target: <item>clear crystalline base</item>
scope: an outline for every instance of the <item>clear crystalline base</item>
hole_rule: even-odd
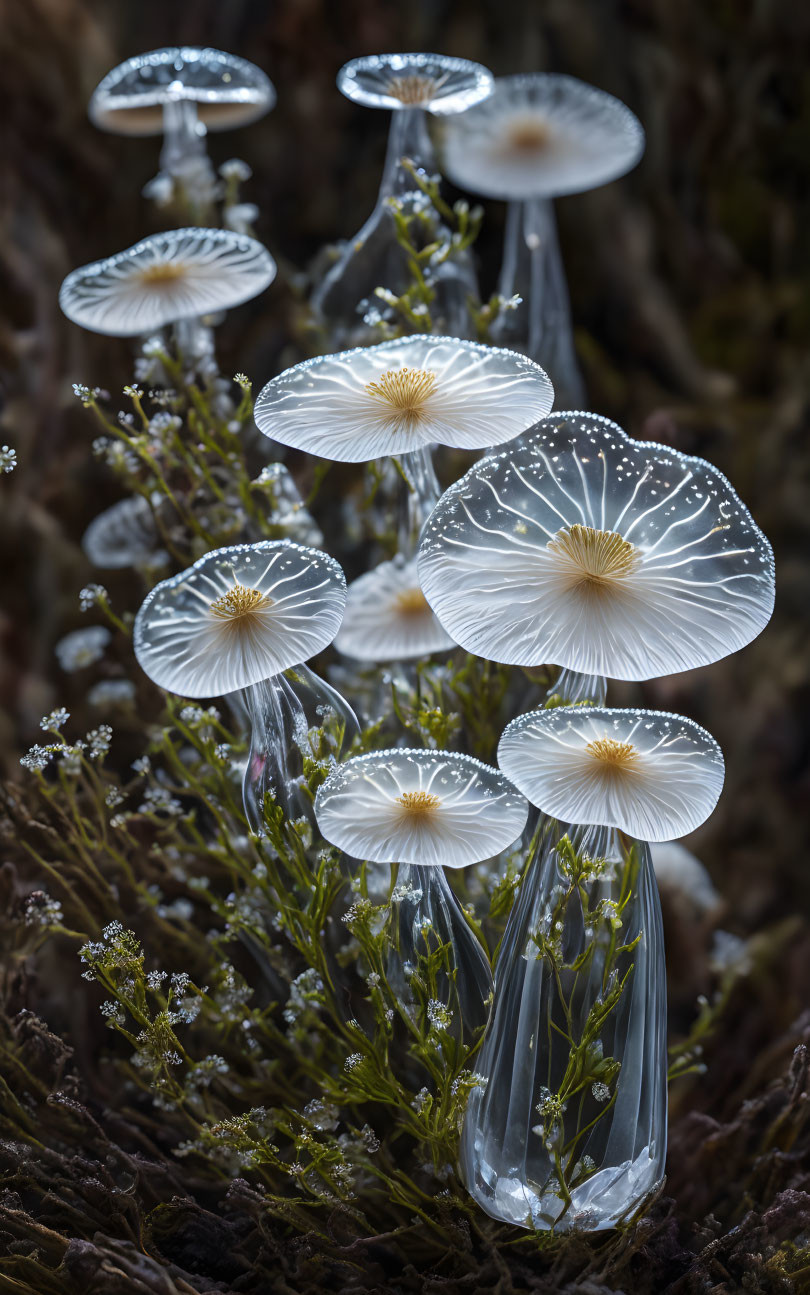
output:
[[[574,828],[562,839],[558,825],[547,822],[542,845],[527,870],[506,931],[495,970],[495,992],[491,1020],[474,1068],[486,1079],[486,1087],[471,1094],[462,1134],[461,1171],[467,1190],[489,1215],[506,1222],[540,1230],[606,1229],[628,1216],[663,1179],[666,1146],[666,1010],[663,935],[659,903],[647,845],[622,839],[610,829]]]

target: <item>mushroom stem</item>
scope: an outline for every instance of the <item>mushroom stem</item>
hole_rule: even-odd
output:
[[[173,177],[181,176],[184,166],[192,159],[206,158],[205,126],[199,119],[196,103],[192,99],[168,99],[163,105],[163,126],[164,138],[160,158],[160,169]]]
[[[560,252],[552,203],[549,199],[535,198],[524,202],[510,201],[507,213],[499,292],[506,300],[516,295],[523,299],[519,308],[506,312],[493,330],[493,339],[522,351],[545,368],[555,386],[555,405],[564,409],[585,407],[585,390],[575,355],[565,274]]]
[[[199,316],[176,321],[173,326],[174,337],[178,356],[185,372],[192,372],[208,379],[215,377],[218,371],[216,363],[213,329],[203,324]]]
[[[666,1146],[666,980],[661,912],[647,844],[622,839],[615,829],[552,823],[529,864],[509,919],[495,968],[495,992],[491,1020],[474,1068],[488,1081],[470,1095],[460,1144],[462,1177],[473,1198],[490,1216],[514,1225],[560,1231],[576,1225],[598,1230],[613,1227],[662,1181]]]
[[[399,540],[399,551],[405,558],[411,558],[416,552],[425,522],[439,499],[441,491],[435,471],[430,446],[424,446],[398,457],[397,461],[407,486],[406,504],[401,513]]]
[[[485,1027],[489,1016],[492,993],[492,973],[487,955],[466,919],[441,867],[400,864],[391,903],[391,945],[386,973],[406,1015],[420,1028],[430,1028],[429,1002],[438,1003],[452,1014],[446,1021],[446,1032],[469,1045]]]
[[[473,329],[466,301],[478,295],[477,277],[468,248],[415,267],[398,240],[389,200],[396,199],[406,220],[419,213],[413,234],[421,245],[435,244],[438,249],[449,243],[450,231],[418,187],[411,173],[400,164],[405,157],[426,177],[437,175],[439,167],[422,108],[406,108],[393,111],[382,179],[375,208],[358,233],[347,241],[339,258],[315,287],[311,299],[312,309],[328,324],[331,344],[336,348],[368,345],[379,337],[376,321],[384,308],[376,291],[380,287],[399,298],[408,292],[414,273],[419,273],[431,307],[419,317],[419,326],[430,332],[434,326],[446,335],[469,337]],[[401,315],[388,312],[390,320],[402,324]],[[408,327],[416,327],[417,317],[408,315]]]
[[[250,828],[259,835],[264,835],[264,801],[270,791],[288,819],[308,818],[314,821],[312,802],[304,771],[304,758],[317,761],[339,756],[361,732],[353,710],[337,691],[302,664],[245,689],[237,695],[247,712],[250,729],[249,751],[243,777],[243,801]]]
[[[425,113],[421,107],[394,110],[390,126],[386,156],[378,198],[378,202],[388,197],[399,196],[414,189],[414,182],[410,173],[401,166],[402,158],[408,158],[416,168],[430,175],[439,172],[434,148],[427,129]]]
[[[587,702],[600,706],[606,705],[607,679],[600,675],[587,675],[571,669],[563,668],[547,693],[547,699],[557,698],[563,703],[569,705]]]

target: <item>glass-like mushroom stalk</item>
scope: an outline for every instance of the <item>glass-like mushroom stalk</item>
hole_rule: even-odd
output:
[[[726,479],[706,461],[654,444],[631,440],[612,422],[591,414],[563,413],[547,418],[512,447],[481,460],[443,495],[424,528],[418,560],[422,589],[445,629],[466,650],[499,662],[527,666],[556,663],[567,672],[554,689],[563,692],[562,700],[604,700],[604,678],[644,680],[710,664],[746,645],[766,626],[773,608],[774,577],[771,547]]]
[[[425,221],[425,243],[450,241],[450,231],[443,226],[401,162],[405,157],[427,178],[439,171],[424,116],[458,113],[490,94],[494,78],[482,65],[462,59],[430,54],[394,54],[354,59],[342,68],[336,81],[341,92],[356,103],[393,112],[382,181],[374,211],[314,291],[311,305],[328,328],[332,343],[337,346],[366,345],[378,335],[371,322],[370,311],[380,316],[386,307],[374,294],[379,287],[401,295],[408,283],[407,258],[398,243],[389,201],[398,199],[406,216],[420,210]],[[448,333],[465,337],[470,332],[466,298],[477,291],[474,269],[468,253],[446,258],[433,284],[442,328]]]
[[[202,317],[237,306],[263,292],[275,278],[276,264],[263,245],[251,238],[228,230],[189,228],[158,233],[147,238],[123,252],[74,270],[63,281],[58,299],[65,316],[86,329],[108,335],[130,337],[149,334],[172,324],[179,353],[191,364],[213,352],[212,331],[202,322]]]
[[[424,520],[440,494],[431,458],[431,446],[436,443],[473,451],[514,438],[545,416],[551,407],[553,392],[545,371],[528,359],[514,352],[452,338],[418,335],[378,345],[314,358],[294,366],[268,382],[257,398],[254,414],[259,429],[272,440],[332,460],[363,463],[384,456],[396,456],[409,487],[407,516],[403,517],[400,548],[407,554],[413,553]]]
[[[276,92],[266,75],[251,62],[230,54],[209,48],[175,47],[161,49],[130,58],[107,74],[91,96],[88,115],[98,128],[125,135],[142,136],[163,135],[159,177],[148,186],[150,193],[161,193],[163,177],[167,177],[171,194],[185,200],[198,220],[205,220],[216,197],[216,180],[205,147],[206,132],[231,129],[252,123],[274,107]]]
[[[252,830],[262,833],[264,797],[270,790],[289,818],[312,812],[301,782],[304,757],[337,756],[360,731],[355,715],[343,698],[303,663],[331,644],[342,619],[347,591],[341,566],[324,553],[285,541],[265,541],[215,550],[184,571],[153,588],[139,610],[134,627],[134,649],[140,665],[157,685],[191,699],[236,694],[250,721],[251,737],[243,781],[245,810]]]
[[[509,201],[499,291],[507,300],[518,295],[522,302],[504,314],[495,331],[495,340],[524,351],[547,368],[563,408],[584,405],[584,389],[574,351],[565,274],[558,243],[552,201],[555,197],[587,191],[619,177],[636,165],[644,150],[644,132],[634,114],[616,98],[576,79],[562,75],[541,73],[498,78],[490,98],[443,124],[442,163],[452,182],[474,193]]]
[[[521,835],[529,811],[525,800],[500,772],[468,756],[442,751],[396,749],[353,758],[333,771],[318,791],[315,808],[318,826],[326,839],[355,859],[399,865],[391,902],[391,944],[387,977],[408,1017],[423,1030],[436,1023],[455,1038],[472,1042],[487,1022],[493,985],[489,961],[447,882],[443,868],[461,868],[497,854]]]
[[[495,994],[490,1025],[475,1064],[488,1083],[471,1094],[462,1134],[461,1167],[467,1188],[485,1211],[499,1220],[540,1230],[605,1229],[625,1220],[663,1178],[666,1147],[666,979],[660,906],[647,843],[691,832],[712,812],[722,788],[724,768],[719,747],[705,731],[681,716],[586,707],[543,710],[520,717],[505,729],[497,754],[504,773],[549,817],[511,913],[495,969]]]

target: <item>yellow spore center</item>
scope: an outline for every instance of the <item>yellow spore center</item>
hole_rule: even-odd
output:
[[[549,144],[550,132],[548,126],[543,122],[536,119],[528,118],[523,120],[515,121],[509,130],[508,137],[510,148],[522,153],[534,153],[542,150]]]
[[[158,287],[173,283],[185,276],[187,271],[186,266],[180,262],[172,261],[171,262],[155,263],[145,267],[139,273],[140,281],[145,284]]]
[[[415,106],[427,104],[433,98],[440,87],[442,81],[432,77],[416,74],[392,77],[386,85],[386,94],[406,105]]]
[[[396,803],[400,805],[405,815],[412,818],[424,818],[433,814],[441,803],[440,798],[435,794],[420,790],[419,791],[405,792],[396,798]]]
[[[592,757],[600,762],[610,770],[623,771],[632,769],[637,765],[638,750],[629,742],[624,742],[606,736],[591,741],[586,745],[585,749]]]
[[[636,547],[616,532],[596,529],[585,525],[575,524],[561,530],[547,543],[547,550],[558,558],[562,558],[573,586],[587,592],[602,593],[631,575],[638,567],[641,555]]]
[[[396,595],[395,606],[398,613],[405,616],[418,616],[429,614],[431,609],[421,589],[417,588],[403,590]]]
[[[210,608],[213,615],[222,620],[231,621],[243,618],[271,605],[273,599],[259,590],[236,583],[234,586],[211,603]]]
[[[378,381],[366,384],[366,390],[374,399],[389,407],[397,422],[412,426],[421,421],[424,416],[424,406],[429,397],[435,392],[437,385],[437,377],[433,371],[405,367],[385,371]]]

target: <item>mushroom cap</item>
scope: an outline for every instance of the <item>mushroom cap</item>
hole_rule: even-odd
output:
[[[91,625],[69,632],[56,643],[54,650],[61,667],[65,672],[72,672],[83,668],[100,660],[112,636],[109,629],[102,625]]]
[[[636,165],[644,152],[644,130],[635,115],[617,98],[575,78],[560,74],[541,73],[496,78],[493,92],[486,100],[444,124],[442,134],[442,170],[457,186],[488,197],[511,200],[554,197],[589,190],[620,177]]]
[[[133,636],[135,654],[143,670],[157,685],[186,697],[196,698],[222,695],[255,684],[306,661],[331,643],[342,619],[346,595],[345,577],[339,564],[325,553],[284,540],[237,545],[212,551],[184,571],[156,585],[146,597],[136,617]],[[241,614],[222,614],[213,608],[241,591],[249,605]]]
[[[316,818],[323,837],[353,857],[381,863],[398,862],[418,865],[460,868],[496,855],[520,836],[529,813],[525,799],[499,771],[467,755],[444,751],[393,749],[356,757],[336,767],[319,789],[315,803]],[[415,798],[415,808],[409,810],[398,798]]]
[[[498,749],[499,766],[532,803],[548,815],[568,824],[590,824],[617,828],[633,838],[651,842],[672,840],[696,829],[710,816],[718,800],[724,781],[724,760],[718,744],[702,727],[680,716],[656,711],[594,707],[561,707],[534,711],[512,721],[503,732]]]
[[[199,118],[208,130],[224,130],[245,125],[263,116],[276,102],[275,89],[265,73],[245,59],[214,49],[190,47],[168,47],[133,57],[111,70],[102,80],[91,97],[88,110],[90,118],[97,127],[120,134],[136,136],[159,135],[163,130],[163,107],[168,102],[191,101],[197,104]]]
[[[425,109],[434,114],[450,114],[459,113],[484,99],[491,93],[495,82],[492,73],[480,64],[464,59],[435,54],[413,53],[374,55],[357,58],[346,63],[340,70],[337,77],[338,88],[347,98],[367,106],[392,110],[416,107]]]
[[[148,560],[159,546],[159,537],[152,510],[147,500],[141,494],[126,498],[106,509],[94,518],[87,527],[82,538],[82,546],[86,555],[95,566],[105,569],[125,568]]]
[[[745,646],[768,624],[774,601],[773,555],[769,544],[725,477],[709,463],[656,444],[631,440],[617,425],[596,415],[574,412],[551,415],[507,451],[480,460],[442,496],[426,523],[418,559],[422,589],[447,632],[466,650],[499,662],[527,666],[552,663],[587,674],[642,681],[709,664]]]
[[[376,345],[313,358],[289,368],[268,383],[259,394],[253,415],[260,430],[272,440],[336,461],[361,462],[389,455],[399,455],[436,443],[475,451],[513,438],[550,412],[554,392],[546,372],[527,357],[512,351],[448,337],[415,335]],[[390,400],[380,391],[393,376]],[[401,392],[396,385],[398,370],[405,386]]]
[[[66,277],[60,289],[59,303],[67,318],[87,329],[112,336],[136,336],[186,318],[193,318],[239,305],[264,291],[276,276],[276,263],[260,242],[229,230],[207,228],[186,228],[156,233],[120,253],[76,269]]]
[[[447,649],[455,648],[454,640],[444,630],[421,592],[415,558],[407,561],[400,555],[390,561],[383,562],[351,583],[348,588],[344,619],[334,644],[341,653],[361,661],[386,662],[421,657]]]

